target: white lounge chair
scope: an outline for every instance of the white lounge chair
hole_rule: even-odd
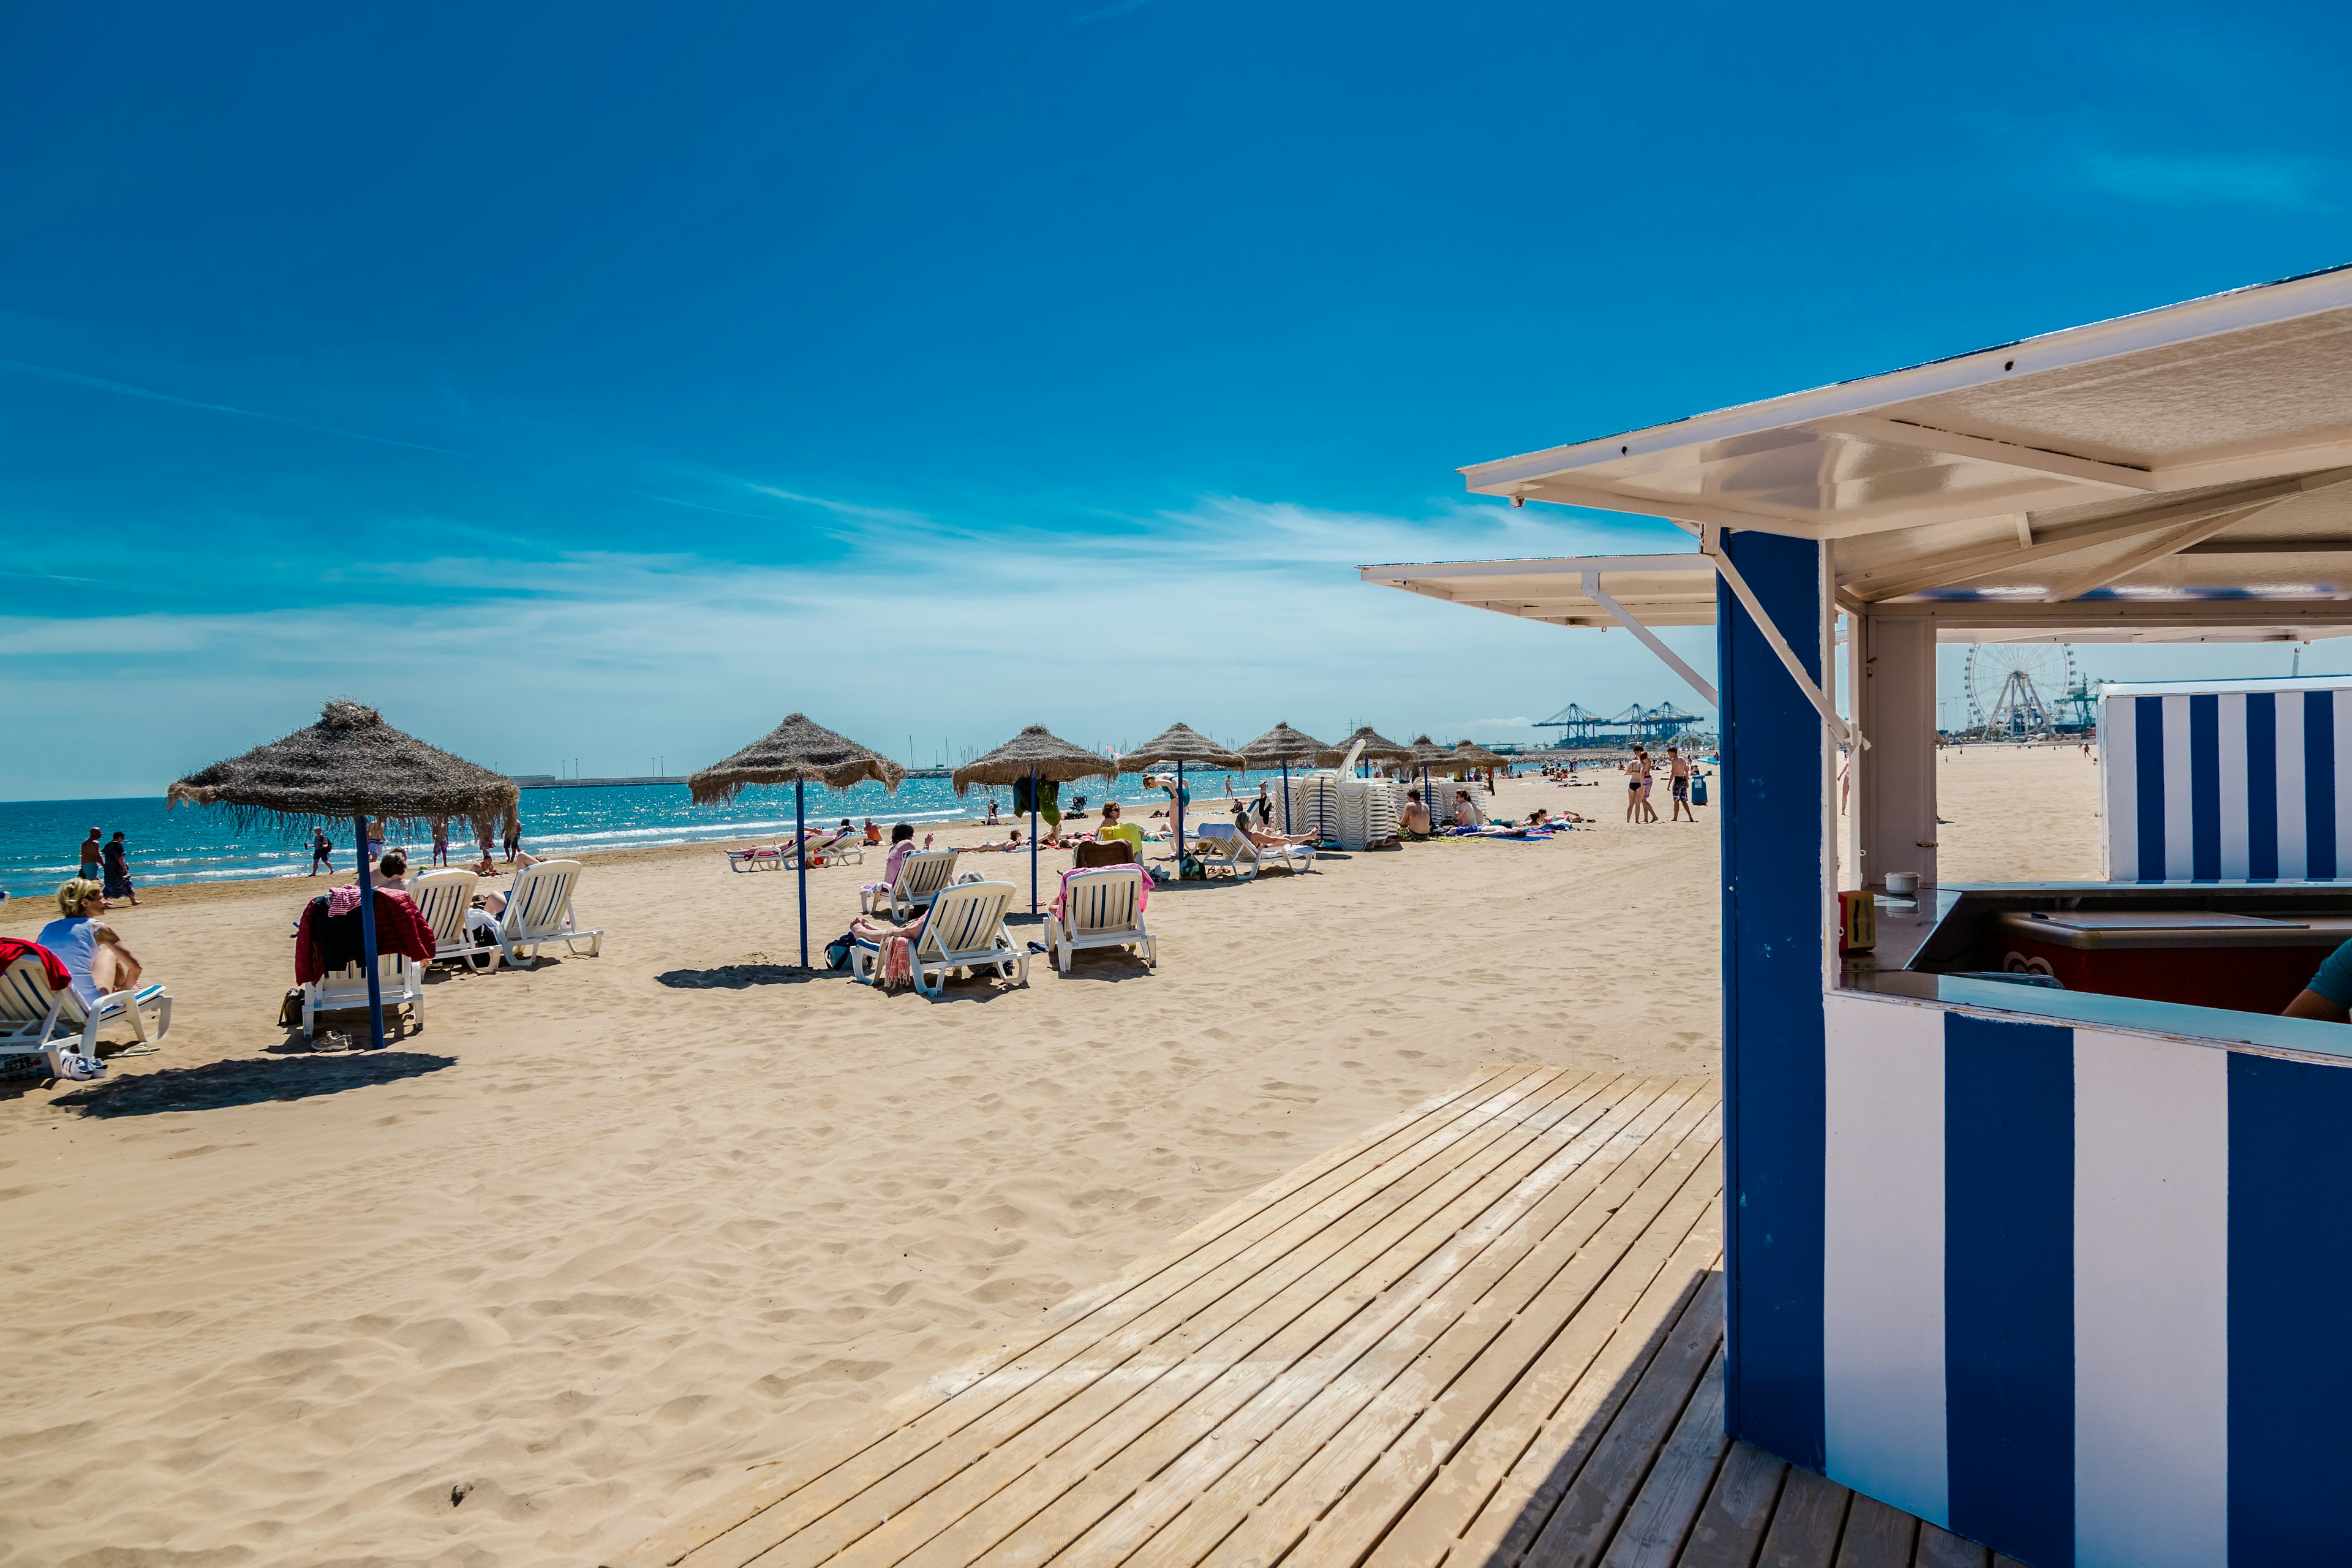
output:
[[[455,963],[486,973],[496,968],[501,955],[499,947],[474,942],[466,920],[479,880],[473,873],[454,870],[431,873],[411,880],[408,891],[436,941],[434,963]]]
[[[1049,912],[1045,921],[1045,943],[1060,973],[1069,973],[1076,951],[1097,948],[1133,949],[1147,964],[1156,964],[1156,947],[1144,921],[1145,872],[1140,866],[1129,865],[1075,870],[1063,878],[1058,912]]]
[[[1213,877],[1221,871],[1238,882],[1254,879],[1259,868],[1259,856],[1255,843],[1236,831],[1231,823],[1211,822],[1194,828],[1193,854],[1202,865],[1204,877]]]
[[[725,850],[730,871],[740,872],[785,868],[787,863],[784,847],[780,846]]]
[[[127,1018],[141,1042],[159,1042],[169,1034],[173,997],[160,983],[101,996],[95,1005],[86,1007],[73,989],[51,991],[45,968],[38,958],[28,953],[0,972],[0,1055],[37,1055],[44,1058],[52,1078],[97,1077],[96,1071],[71,1072],[63,1058],[71,1054],[96,1064],[99,1028],[118,1018]]]
[[[367,1009],[370,1001],[365,970],[355,961],[303,986],[302,1028],[306,1037],[315,1037],[319,1016],[327,1012]],[[422,978],[425,966],[397,952],[380,953],[377,958],[379,988],[383,1005],[388,1014],[405,1007],[407,1021],[421,1030]]]
[[[923,928],[913,941],[913,981],[919,993],[940,995],[951,971],[993,967],[1000,978],[1015,979],[1025,986],[1028,954],[1012,937],[1004,919],[1018,890],[1012,883],[979,881],[957,884],[940,890],[932,900]],[[879,944],[861,940],[853,944],[850,956],[853,978],[870,984],[877,978],[882,954]]]
[[[513,879],[494,935],[505,963],[520,967],[535,967],[541,948],[561,942],[576,956],[579,942],[587,942],[589,957],[599,954],[603,930],[579,930],[572,910],[572,892],[583,868],[580,861],[545,860],[523,868]]]
[[[860,890],[861,910],[869,915],[887,911],[893,920],[904,922],[919,910],[929,906],[938,894],[954,881],[958,851],[951,849],[915,850],[905,857],[894,882],[869,884]]]
[[[864,858],[864,837],[862,832],[854,828],[827,837],[815,837],[805,840],[807,861],[812,868],[830,864],[862,863]],[[782,866],[787,868],[796,867],[799,863],[794,845],[787,843],[779,846],[779,854]]]

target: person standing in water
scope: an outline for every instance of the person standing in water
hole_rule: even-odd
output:
[[[138,907],[139,900],[128,869],[125,834],[119,829],[105,847],[103,853],[103,895],[108,900],[127,900],[132,907]]]

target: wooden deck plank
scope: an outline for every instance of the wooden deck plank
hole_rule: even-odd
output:
[[[1210,1408],[1234,1409],[1259,1385],[1358,1317],[1387,1289],[1405,1289],[1416,1300],[1460,1275],[1462,1258],[1508,1236],[1522,1214],[1562,1176],[1561,1157],[1584,1144],[1586,1131],[1623,1110],[1639,1116],[1640,1093],[1628,1093],[1612,1104],[1602,1093],[1560,1103],[1556,1117],[1528,1121],[1533,1134],[1516,1148],[1491,1151],[1458,1175],[1485,1174],[1461,1184],[1460,1195],[1376,1254],[1360,1243],[1196,1349],[1147,1386],[1120,1383],[1081,1394],[1017,1446],[1001,1448],[923,1502],[922,1519],[904,1515],[844,1560],[900,1562],[899,1548],[908,1542],[929,1542],[902,1559],[912,1564],[971,1562],[1132,1444],[1170,1420],[1199,1422],[1204,1393]],[[1409,1289],[1412,1275],[1431,1276],[1419,1289]]]
[[[1357,1359],[1404,1318],[1413,1303],[1401,1302],[1367,1327],[1374,1331],[1327,1347],[1318,1367],[1296,1369],[1276,1379],[1206,1439],[1177,1450],[1162,1445],[1142,1454],[1153,1465],[1138,1479],[1148,1480],[1058,1560],[1069,1565],[1127,1561],[1155,1532],[1226,1476],[1237,1459],[1253,1453],[1321,1393],[1333,1377],[1354,1369]],[[1575,1247],[1595,1232],[1596,1223],[1585,1211],[1622,1206],[1615,1188],[1643,1180],[1643,1173],[1664,1160],[1667,1140],[1645,1141],[1630,1151],[1614,1136],[1546,1201],[1549,1212],[1538,1211],[1527,1228],[1549,1232],[1544,1244]],[[1489,1252],[1466,1268],[1456,1293],[1475,1294],[1482,1276],[1502,1272],[1509,1256]],[[1711,1094],[1697,1114],[1711,1114]],[[1567,1215],[1556,1221],[1552,1215],[1562,1207]],[[1668,1124],[1683,1120],[1678,1110]]]
[[[1432,1313],[1418,1315],[1410,1331],[1391,1334],[1339,1380],[1327,1379],[1251,1449],[1245,1460],[1204,1487],[1196,1477],[1171,1474],[1169,1479],[1194,1495],[1167,1528],[1133,1555],[1138,1563],[1271,1557],[1288,1548],[1292,1537],[1319,1516],[1326,1503],[1378,1456],[1379,1429],[1358,1434],[1366,1440],[1336,1445],[1333,1440],[1449,1326],[1456,1296]],[[1666,1139],[1649,1142],[1583,1206],[1596,1217],[1614,1208],[1581,1245],[1565,1237],[1560,1247],[1580,1275],[1603,1275],[1639,1238],[1643,1226],[1696,1173],[1690,1163],[1669,1164],[1680,1146],[1665,1148]],[[1251,1521],[1244,1534],[1227,1539],[1243,1519]],[[1410,1409],[1389,1413],[1410,1418]]]
[[[1049,1425],[1034,1440],[1045,1447],[1081,1429],[1085,1419],[1102,1413],[1094,1404],[1063,1415],[1074,1400],[1106,1378],[1117,1391],[1175,1367],[1265,1304],[1298,1291],[1301,1310],[1343,1284],[1349,1276],[1457,1204],[1488,1173],[1540,1134],[1552,1110],[1583,1102],[1579,1084],[1565,1079],[1538,1088],[1516,1105],[1514,1116],[1492,1118],[1466,1135],[1425,1151],[1341,1212],[1316,1211],[1238,1254],[1200,1281],[1055,1367],[1050,1378],[999,1379],[1008,1394],[974,1419],[862,1484],[850,1498],[795,1525],[754,1559],[765,1568],[826,1561],[871,1532],[890,1526],[890,1535],[873,1550],[886,1560],[896,1546],[920,1544],[917,1532],[938,1520],[933,1497],[950,1508],[965,1495],[947,1490],[947,1482],[1045,1421]],[[701,1568],[699,1554],[687,1558],[688,1568]]]
[[[1336,1441],[1319,1462],[1327,1474],[1319,1485],[1328,1493],[1343,1476],[1346,1492],[1314,1526],[1314,1553],[1351,1562],[1385,1538],[1461,1443],[1469,1437],[1522,1381],[1567,1324],[1591,1311],[1614,1327],[1693,1229],[1706,1225],[1718,1191],[1719,1123],[1710,1105],[1706,1121],[1658,1164],[1660,1175],[1678,1166],[1686,1173],[1680,1186],[1658,1204],[1664,1182],[1655,1174],[1609,1221],[1626,1245],[1611,1252],[1591,1242],[1586,1256],[1566,1259],[1538,1290],[1493,1303],[1508,1319],[1496,1322],[1483,1302],[1388,1391],[1370,1422],[1360,1420],[1354,1455]],[[1703,1249],[1711,1257],[1720,1242],[1712,1238]]]
[[[1790,1468],[1787,1463],[1745,1442],[1732,1443],[1675,1568],[1749,1568],[1755,1562]]]
[[[1691,1397],[1721,1343],[1723,1289],[1718,1274],[1692,1300],[1665,1343],[1653,1358],[1604,1436],[1522,1559],[1531,1568],[1588,1568],[1601,1558],[1677,1416]]]
[[[1990,1554],[1987,1549],[1956,1535],[1933,1523],[1922,1521],[1913,1562],[1913,1568],[1989,1568]]]
[[[1344,1364],[1348,1345],[1375,1343],[1395,1317],[1440,1289],[1457,1289],[1484,1271],[1496,1271],[1533,1242],[1525,1232],[1542,1222],[1536,1211],[1593,1180],[1588,1169],[1608,1152],[1611,1128],[1637,1102],[1630,1097],[1601,1116],[1559,1123],[1528,1155],[1494,1179],[1478,1218],[1450,1236],[1435,1231],[1421,1239],[1424,1256],[1394,1282],[1369,1274],[1347,1282],[1339,1299],[1286,1324],[1264,1345],[1224,1357],[1214,1383],[1179,1405],[1126,1411],[1036,1462],[1020,1482],[909,1562],[968,1563],[984,1550],[991,1563],[1035,1563],[1053,1556],[1193,1443],[1207,1437],[1272,1381],[1307,1357],[1330,1368]],[[1646,1121],[1670,1103],[1663,1098],[1635,1118]],[[1017,1539],[1005,1540],[1008,1525],[1018,1526]]]
[[[1867,1496],[1857,1494],[1852,1502],[1835,1563],[1836,1568],[1911,1568],[1919,1521],[1916,1518]]]
[[[1731,1441],[1724,1432],[1724,1355],[1719,1332],[1714,1358],[1649,1472],[1601,1562],[1603,1568],[1675,1568]]]
[[[930,1380],[845,1430],[797,1447],[774,1462],[752,1468],[759,1473],[750,1483],[708,1500],[612,1561],[612,1568],[669,1568],[691,1551],[761,1511],[990,1375],[1134,1292],[1167,1287],[1215,1266],[1219,1247],[1245,1244],[1396,1154],[1460,1121],[1506,1105],[1531,1079],[1557,1076],[1556,1070],[1499,1063],[1479,1070],[1367,1133],[1267,1184],[1187,1230],[1167,1247],[1045,1314],[1027,1333],[954,1374]]]
[[[1755,1568],[1831,1568],[1853,1495],[1848,1489],[1816,1474],[1791,1466]]]
[[[908,1420],[894,1408],[841,1442],[814,1466],[795,1456],[759,1511],[678,1561],[694,1568],[738,1568],[899,1471],[1038,1384],[1116,1365],[1260,1271],[1248,1260],[1253,1247],[1297,1254],[1311,1267],[1318,1237],[1342,1243],[1510,1126],[1529,1104],[1540,1102],[1560,1073],[1530,1072],[1490,1084],[1492,1092],[1456,1102],[1381,1142],[1202,1243],[1190,1234],[1174,1248],[1141,1261],[1126,1289],[1092,1293],[1092,1309],[1031,1347],[980,1374],[957,1373],[948,1396],[931,1401],[917,1391]]]
[[[1634,1267],[1621,1266],[1573,1321],[1561,1327],[1523,1378],[1487,1413],[1371,1557],[1377,1568],[1516,1559],[1592,1452],[1627,1394],[1720,1258],[1722,1218],[1718,1171],[1708,1206],[1687,1236],[1665,1253],[1666,1233],[1644,1238]]]

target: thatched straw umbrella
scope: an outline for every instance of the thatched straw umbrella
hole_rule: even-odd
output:
[[[1449,771],[1457,764],[1452,751],[1436,743],[1426,733],[1415,738],[1410,748],[1412,764],[1419,770],[1424,803],[1429,799],[1431,768]]]
[[[1284,834],[1292,832],[1287,788],[1287,769],[1294,762],[1303,766],[1328,766],[1337,763],[1339,752],[1282,721],[1276,727],[1242,748],[1240,753],[1247,766],[1262,769],[1270,766],[1280,767],[1284,784]]]
[[[1038,909],[1038,784],[1043,782],[1060,784],[1097,776],[1115,782],[1119,769],[1113,760],[1064,741],[1041,725],[1030,725],[1009,742],[952,771],[950,780],[958,795],[966,795],[973,784],[1014,785],[1024,780],[1029,784],[1032,862],[1032,915]]]
[[[1510,759],[1465,740],[1457,742],[1453,751],[1456,760],[1454,765],[1475,772],[1483,769],[1491,770],[1510,766]]]
[[[805,783],[814,780],[838,790],[872,778],[894,792],[906,776],[906,770],[887,758],[810,721],[802,713],[793,713],[766,736],[688,779],[691,796],[696,805],[724,805],[748,785],[793,783],[796,813],[794,861],[798,881],[801,968],[809,968],[806,882]]]
[[[1341,741],[1338,747],[1343,756],[1361,742],[1360,761],[1367,770],[1373,765],[1384,766],[1414,763],[1418,760],[1412,749],[1399,744],[1381,736],[1370,726],[1362,726]]]
[[[395,824],[440,826],[462,818],[484,837],[518,824],[519,787],[512,780],[439,750],[386,724],[377,711],[352,700],[327,702],[318,723],[172,783],[167,792],[167,810],[182,802],[226,808],[241,829],[265,818],[289,831],[305,830],[322,821],[349,819],[354,824],[364,968],[368,979],[372,1040],[377,1049],[384,1045],[367,825],[371,816]]]
[[[1172,761],[1176,765],[1176,785],[1173,793],[1175,845],[1181,872],[1183,851],[1183,774],[1186,764],[1246,769],[1246,761],[1238,753],[1221,746],[1180,722],[1129,752],[1120,764],[1122,773],[1143,773],[1155,764]]]

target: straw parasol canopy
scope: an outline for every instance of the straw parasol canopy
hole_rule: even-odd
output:
[[[1284,722],[1241,748],[1240,754],[1249,768],[1284,767],[1288,765],[1328,766],[1337,763],[1339,752]]]
[[[1415,765],[1435,770],[1450,771],[1454,768],[1464,765],[1454,750],[1438,745],[1427,734],[1417,736],[1411,748]]]
[[[871,778],[893,792],[906,776],[906,770],[895,763],[807,719],[803,713],[793,713],[768,735],[709,768],[694,773],[688,781],[696,805],[724,805],[747,785],[814,781],[840,790]]]
[[[173,782],[167,790],[167,809],[180,803],[227,808],[241,829],[267,817],[293,832],[322,821],[373,816],[389,824],[441,826],[457,819],[470,822],[478,835],[493,835],[518,824],[519,787],[513,780],[437,749],[387,724],[377,710],[354,701],[340,700],[326,703],[317,723]]]
[[[1512,760],[1466,740],[1457,742],[1452,752],[1457,760],[1455,765],[1475,768],[1497,768],[1510,765]]]
[[[1221,746],[1185,725],[1178,722],[1158,736],[1129,752],[1120,763],[1121,773],[1142,773],[1162,762],[1224,768],[1245,768],[1247,764],[1244,755]]]
[[[1115,781],[1120,769],[1115,761],[1060,739],[1042,725],[1030,725],[1007,742],[952,771],[951,782],[958,795],[966,795],[972,784],[1010,785],[1026,779],[1064,783],[1097,776]]]
[[[1365,742],[1361,761],[1375,766],[1418,763],[1418,757],[1412,749],[1388,740],[1368,726],[1363,726],[1339,742],[1335,749],[1343,755],[1358,740]]]

